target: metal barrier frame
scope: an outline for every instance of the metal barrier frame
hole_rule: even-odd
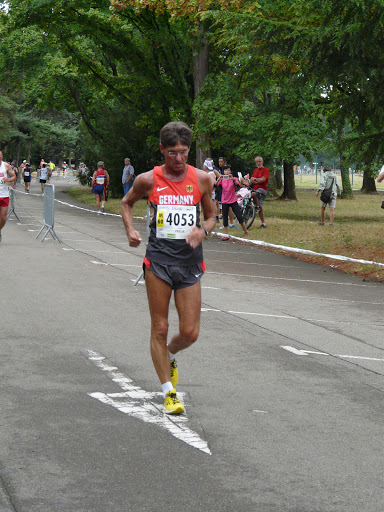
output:
[[[8,211],[7,216],[7,220],[13,213],[17,219],[20,223],[21,221],[15,210],[15,192],[13,188],[10,188],[9,191],[10,202]]]
[[[54,213],[55,191],[55,186],[52,184],[45,184],[44,189],[44,223],[42,227],[36,237],[36,240],[40,235],[45,227],[47,230],[44,235],[41,241],[42,243],[45,239],[49,232],[53,239],[61,243],[61,241],[57,235],[54,230]]]

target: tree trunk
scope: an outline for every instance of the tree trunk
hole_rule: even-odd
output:
[[[352,198],[353,194],[352,193],[352,189],[349,174],[349,168],[345,160],[343,153],[344,131],[344,126],[340,125],[338,129],[338,143],[340,162],[340,166],[342,186],[343,190],[341,196],[343,198]]]
[[[198,44],[199,50],[197,54],[194,58],[193,66],[194,74],[194,98],[197,98],[202,87],[204,80],[208,74],[209,68],[209,45],[205,41],[205,30],[202,23],[199,28],[199,40]],[[196,166],[202,170],[203,163],[208,155],[208,150],[203,147],[207,145],[207,138],[203,135],[199,135],[196,141]]]
[[[27,158],[26,158],[28,163],[32,163],[30,162],[31,156],[31,140],[28,140],[27,147]]]
[[[371,170],[367,169],[365,169],[363,175],[363,182],[361,190],[361,192],[368,193],[373,193],[377,192],[375,181],[375,180],[372,175]]]
[[[276,189],[276,166],[274,161],[270,170],[269,180],[268,189],[271,196],[276,197],[278,196]]]
[[[275,172],[275,177],[276,189],[278,189],[279,190],[283,188],[282,173],[281,166],[281,162],[277,162],[277,166]]]
[[[342,187],[343,191],[342,192],[341,197],[346,198],[352,198],[353,194],[352,192],[352,188],[349,176],[349,168],[347,164],[346,165],[345,160],[342,154],[340,154],[340,167],[341,175]]]
[[[19,166],[20,155],[21,149],[21,141],[19,137],[18,141],[15,160],[16,161],[16,165]]]
[[[284,185],[283,194],[278,199],[297,200],[295,189],[294,171],[293,169],[295,162],[284,161]]]

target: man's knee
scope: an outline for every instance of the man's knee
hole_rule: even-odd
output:
[[[199,327],[197,326],[192,326],[194,327],[187,328],[183,328],[180,332],[180,334],[183,339],[188,345],[192,345],[198,338],[199,332]]]
[[[154,334],[156,339],[162,340],[163,339],[167,339],[169,325],[168,321],[164,319],[161,320],[153,320],[152,323],[152,334]]]

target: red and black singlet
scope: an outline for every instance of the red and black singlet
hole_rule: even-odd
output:
[[[201,194],[198,184],[196,169],[188,164],[185,178],[179,182],[170,181],[164,176],[162,166],[157,166],[153,168],[154,178],[154,186],[148,200],[154,209],[155,213],[150,225],[150,234],[147,247],[146,258],[150,261],[161,264],[186,266],[200,264],[203,260],[203,254],[201,245],[194,249],[184,240],[186,235],[195,225],[200,227],[200,208]]]

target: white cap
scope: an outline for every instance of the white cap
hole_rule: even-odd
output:
[[[210,170],[214,169],[213,168],[213,165],[211,160],[205,160],[203,166],[205,166]]]
[[[23,163],[27,163],[27,161],[25,160],[23,160]]]

